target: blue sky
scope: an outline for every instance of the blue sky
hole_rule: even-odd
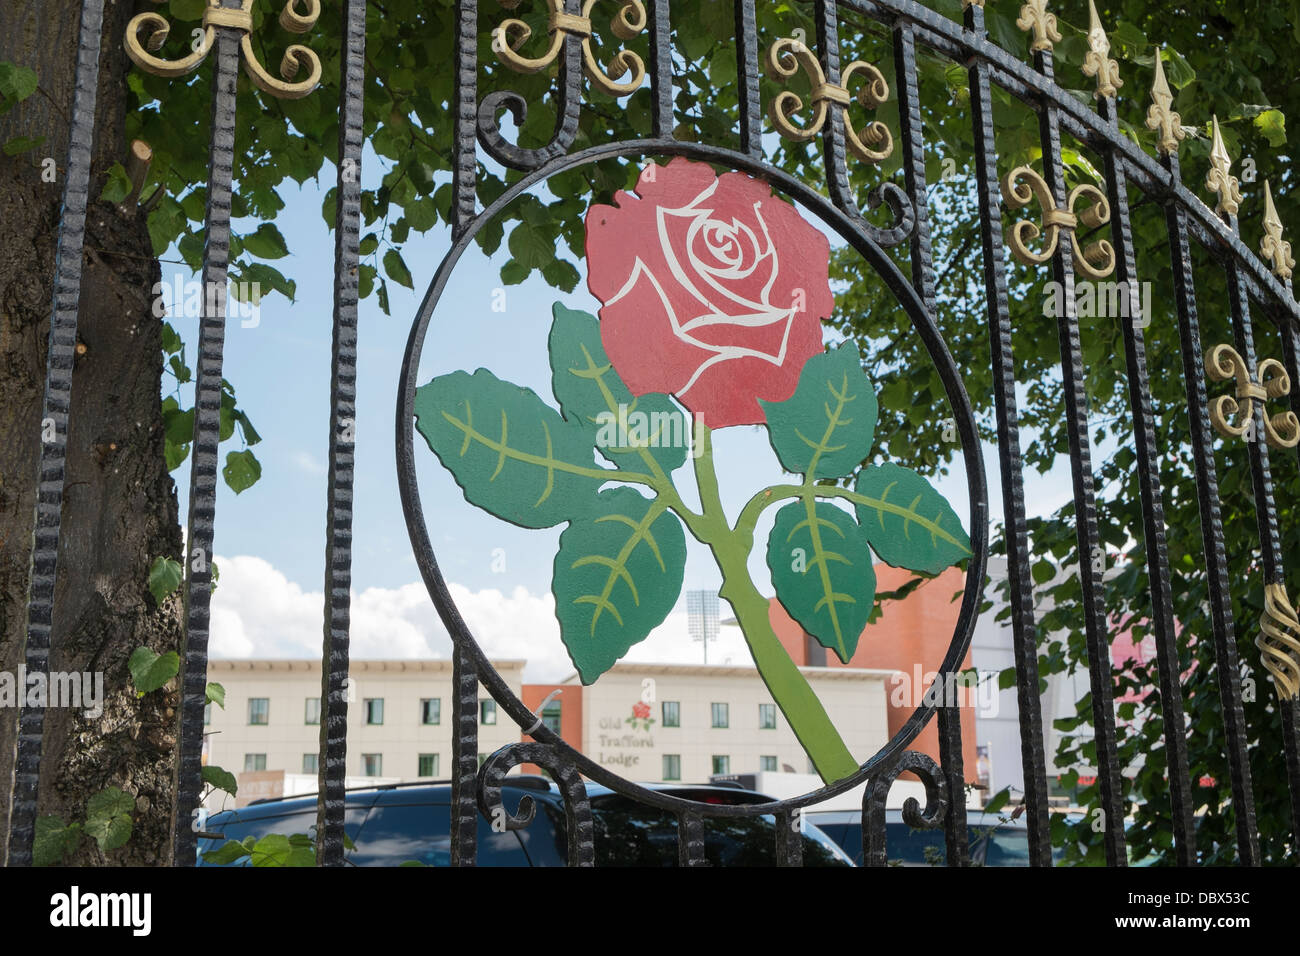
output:
[[[281,188],[286,205],[276,223],[293,253],[274,264],[298,283],[295,303],[274,294],[263,301],[258,325],[249,328],[233,317],[227,328],[224,372],[263,439],[254,449],[263,466],[262,480],[238,497],[222,483],[218,496],[215,550],[223,576],[214,600],[213,655],[307,656],[318,652],[321,623],[331,331],[333,238],[319,212],[332,178],[319,182]],[[441,228],[406,242],[402,254],[415,279],[415,291],[388,282],[392,316],[384,316],[373,297],[360,303],[353,585],[363,609],[356,653],[391,656],[441,655],[447,647],[419,581],[402,516],[395,471],[393,419],[401,358],[421,297],[451,239]],[[473,608],[466,617],[499,634],[482,638],[490,653],[537,656],[546,676],[567,666],[545,601],[560,529],[522,530],[471,507],[417,435],[420,486],[431,540],[446,577]],[[465,254],[438,307],[424,352],[419,382],[455,369],[490,368],[499,378],[525,385],[551,402],[546,347],[553,301],[595,313],[599,305],[582,283],[569,295],[550,288],[537,274],[521,285],[505,287],[505,312],[491,309],[505,250],[488,260],[475,245]],[[741,425],[715,433],[715,452],[724,504],[732,518],[752,493],[783,478],[763,429]],[[670,621],[674,637],[648,641],[636,653],[643,660],[697,660],[699,651],[684,643],[684,597]],[[1050,511],[1069,498],[1069,483],[1057,475],[1026,475],[1030,514]],[[684,588],[718,588],[720,578],[708,552],[692,540]],[[949,476],[934,481],[969,529],[965,476],[959,461]],[[751,569],[761,590],[770,593],[762,560],[770,514],[759,529]],[[985,448],[992,514],[1000,518],[996,452]],[[197,318],[172,317],[193,360]],[[369,186],[384,175],[380,160],[367,153],[362,180]],[[720,642],[739,664],[748,660],[742,641],[734,634]],[[164,282],[190,274],[182,264],[164,263]],[[188,463],[175,472],[184,517]],[[676,474],[680,484],[692,485],[687,467]],[[528,630],[545,631],[529,643]],[[234,438],[221,453],[240,447]]]

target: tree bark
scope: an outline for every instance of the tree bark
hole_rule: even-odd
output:
[[[105,14],[92,175],[71,409],[52,635],[51,671],[103,673],[103,713],[95,718],[68,707],[47,709],[41,765],[40,813],[84,821],[87,799],[112,785],[136,798],[133,833],[126,846],[104,855],[88,838],[68,861],[83,865],[156,865],[169,863],[177,696],[174,683],[137,699],[126,665],[133,649],[144,644],[159,652],[178,650],[182,639],[178,595],[157,606],[147,586],[150,563],[161,554],[180,561],[181,542],[175,486],[165,466],[160,405],[162,366],[159,319],[153,315],[153,287],[161,275],[142,214],[97,199],[109,166],[126,158],[123,133],[128,63],[121,43],[132,6],[124,0],[109,0]],[[14,674],[23,660],[41,418],[59,216],[63,187],[80,12],[80,0],[6,0],[0,7],[0,58],[30,68],[38,74],[41,90],[0,119],[0,144],[17,135],[46,137],[39,149],[0,159],[0,338],[0,668]],[[0,708],[0,821],[8,821],[17,708]],[[42,179],[42,160],[53,157],[58,172],[53,183]]]

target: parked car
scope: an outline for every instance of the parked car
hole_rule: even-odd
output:
[[[450,866],[450,783],[398,785],[351,790],[347,793],[344,827],[353,845],[344,856],[348,864],[358,866],[396,866],[411,862],[432,866]],[[602,786],[587,785],[593,814],[595,861],[597,866],[675,866],[677,862],[677,819],[673,813],[640,804]],[[503,787],[505,807],[512,812],[526,793],[536,802],[534,821],[523,830],[494,832],[490,821],[478,815],[477,859],[480,866],[564,866],[567,861],[563,799],[557,787],[543,777],[509,776]],[[261,801],[239,809],[217,813],[206,822],[205,832],[222,836],[199,840],[199,866],[216,865],[201,858],[231,840],[242,841],[251,836],[310,834],[316,822],[316,796]],[[704,817],[705,860],[712,866],[769,866],[775,864],[775,818],[769,815],[739,818]],[[646,785],[675,796],[716,805],[754,804],[772,800],[761,794],[733,787]],[[802,828],[804,866],[854,866],[850,857],[825,833],[805,820]]]
[[[1028,832],[1023,819],[1011,820],[1000,819],[998,815],[972,811],[968,815],[968,845],[971,864],[981,866],[1029,866]],[[914,829],[903,820],[901,809],[886,810],[886,859],[891,864],[907,866],[946,865],[945,835],[943,829]],[[846,810],[842,811],[809,811],[808,819],[834,840],[859,866],[863,865],[861,811]],[[1054,847],[1053,860],[1059,860],[1063,853]]]

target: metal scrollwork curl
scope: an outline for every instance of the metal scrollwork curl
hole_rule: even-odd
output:
[[[947,780],[938,764],[928,755],[915,751],[905,751],[885,769],[870,777],[863,795],[863,820],[862,835],[865,866],[880,867],[887,865],[885,816],[887,795],[892,785],[903,772],[911,771],[920,778],[925,788],[927,802],[923,810],[916,798],[908,797],[902,809],[903,822],[914,829],[936,829],[942,827],[947,815],[950,795]]]
[[[1280,697],[1294,700],[1300,697],[1300,618],[1290,602],[1284,584],[1274,583],[1265,587],[1265,612],[1261,622],[1261,632],[1255,642],[1261,653],[1261,662],[1272,676],[1276,690]]]
[[[1291,392],[1290,377],[1282,363],[1274,359],[1265,359],[1258,364],[1258,381],[1252,381],[1246,362],[1234,348],[1224,343],[1207,349],[1205,360],[1207,375],[1214,381],[1235,380],[1234,394],[1217,396],[1209,404],[1211,422],[1218,433],[1225,438],[1241,437],[1253,426],[1256,401],[1264,405],[1267,401],[1282,398]],[[1300,442],[1300,419],[1290,410],[1270,416],[1263,415],[1265,438],[1269,445],[1278,449],[1295,448]]]
[[[536,804],[532,797],[525,794],[513,814],[504,807],[502,787],[509,770],[524,763],[533,763],[547,770],[557,782],[563,796],[569,866],[594,866],[594,827],[589,798],[582,778],[572,761],[550,745],[532,742],[509,744],[495,752],[484,761],[478,776],[477,801],[480,811],[496,827],[504,826],[504,830],[519,830],[528,828],[535,816]]]
[[[251,44],[253,0],[243,0],[240,8],[227,8],[211,3],[204,11],[202,33],[198,46],[185,58],[170,60],[153,55],[165,42],[170,32],[170,24],[159,13],[147,12],[139,14],[129,21],[125,38],[125,49],[130,59],[141,69],[152,74],[172,78],[189,74],[202,63],[214,44],[218,26],[240,31],[241,58],[246,72],[257,87],[270,95],[283,99],[297,99],[307,96],[318,87],[322,73],[321,63],[315,52],[305,45],[291,43],[281,60],[279,80],[271,75],[257,59]],[[300,34],[307,32],[314,26],[321,12],[320,0],[287,0],[279,18],[280,25],[289,32]],[[294,79],[303,66],[307,71],[307,77],[294,83]],[[143,44],[140,37],[147,29],[149,34]]]
[[[1023,208],[1036,199],[1042,211],[1041,226],[1025,220],[1014,223],[1008,235],[1008,242],[1016,258],[1025,265],[1039,265],[1049,261],[1056,252],[1061,231],[1069,232],[1076,269],[1090,279],[1100,280],[1113,272],[1116,264],[1115,252],[1109,241],[1102,239],[1081,247],[1076,236],[1079,224],[1095,229],[1110,221],[1110,207],[1105,194],[1095,186],[1083,183],[1070,191],[1064,208],[1057,208],[1051,189],[1043,178],[1029,166],[1020,166],[1011,170],[1001,181],[1001,190],[1005,201],[1011,209]],[[1028,245],[1040,236],[1045,236],[1042,252],[1034,252]],[[1081,198],[1091,203],[1076,214],[1074,208]]]

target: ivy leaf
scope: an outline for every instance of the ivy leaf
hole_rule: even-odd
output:
[[[260,463],[251,450],[227,453],[226,464],[222,470],[222,475],[228,486],[238,495],[252,486],[261,476],[262,471]]]
[[[530,390],[499,380],[490,372],[481,368],[472,374],[460,371],[437,377],[417,391],[414,406],[417,429],[462,489],[467,501],[499,517],[526,528],[542,528],[595,513],[599,506],[595,493],[617,473],[596,466],[590,432],[565,420]]]
[[[132,812],[135,806],[134,798],[115,787],[110,787],[91,797],[88,802],[85,829],[86,833],[97,841],[101,851],[107,852],[120,847],[129,840],[132,830]]]
[[[205,701],[208,703],[215,703],[224,710],[225,692],[224,685],[217,682],[207,682],[205,690]]]
[[[272,223],[263,223],[254,233],[242,237],[243,246],[246,251],[253,255],[263,259],[278,259],[287,256],[289,252],[286,241],[278,229]]]
[[[157,556],[150,566],[148,585],[156,603],[160,605],[180,585],[182,578],[182,568],[179,562],[164,556]]]
[[[38,77],[35,72],[28,68],[5,61],[0,61],[0,96],[6,100],[8,105],[12,105],[25,99],[35,93],[38,87]]]
[[[75,852],[81,842],[82,828],[80,823],[65,824],[61,818],[53,815],[47,815],[37,818],[33,843],[33,865],[40,867],[56,865],[62,862],[65,857]]]
[[[878,415],[877,400],[870,381],[861,367],[860,354],[856,343],[846,342],[837,349],[811,357],[801,371],[797,387],[789,399],[780,402],[758,401],[765,411],[770,441],[783,467],[788,471],[814,479],[843,477],[852,473],[870,452]]]
[[[856,481],[854,501],[860,524],[876,553],[889,565],[929,574],[937,574],[971,554],[970,542],[951,506],[924,478],[912,471],[892,463],[865,468]]]
[[[241,842],[233,840],[228,840],[215,850],[209,850],[202,853],[202,858],[205,863],[216,865],[229,865],[251,854],[251,848],[247,847]]]
[[[685,536],[679,519],[657,500],[652,501],[624,486],[598,495],[599,513],[571,523],[561,535],[552,584],[562,640],[584,684],[591,684],[634,645],[647,637],[669,614],[678,598],[682,584],[686,557]]]
[[[119,161],[110,167],[105,184],[101,192],[100,199],[111,203],[119,203],[126,199],[133,189],[133,185],[126,171]]]
[[[599,324],[596,316],[555,303],[548,345],[552,375],[552,388],[565,419],[587,429],[601,454],[613,464],[636,471],[646,468],[640,451],[643,447],[667,473],[684,464],[692,439],[690,421],[668,395],[653,393],[634,397],[611,364],[602,343]]]
[[[316,865],[314,847],[308,837],[305,842],[280,834],[270,834],[258,840],[251,850],[251,862],[254,867],[307,867]],[[293,835],[300,838],[305,835]]]
[[[162,687],[179,672],[179,657],[176,651],[169,651],[161,655],[144,645],[135,649],[129,658],[128,666],[138,697]]]
[[[382,261],[386,275],[402,286],[413,289],[413,280],[410,272],[397,249],[390,248],[385,253]]]
[[[874,606],[876,585],[871,553],[865,537],[850,514],[830,503],[809,498],[783,506],[778,512],[768,540],[767,560],[778,600],[796,621],[823,646],[831,650],[845,663],[851,659]]]
[[[235,797],[237,790],[237,779],[232,773],[214,765],[206,765],[201,768],[201,779],[203,783],[208,784]]]

